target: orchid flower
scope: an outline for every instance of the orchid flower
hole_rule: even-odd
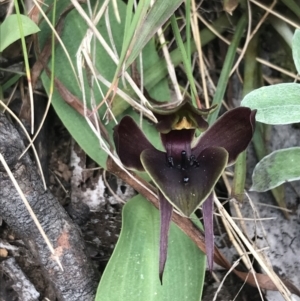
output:
[[[167,255],[167,248],[168,234],[173,207],[188,217],[202,204],[205,232],[205,239],[209,268],[212,269],[213,261],[213,190],[215,185],[226,167],[234,162],[239,154],[246,149],[253,136],[255,123],[255,112],[245,107],[237,108],[227,112],[221,117],[209,128],[204,118],[215,108],[205,109],[196,109],[189,102],[185,102],[173,110],[153,110],[158,121],[156,127],[160,135],[165,152],[158,150],[152,145],[132,118],[126,115],[114,129],[114,139],[117,152],[122,163],[129,169],[141,171],[146,171],[157,187],[160,206],[160,217],[161,221],[160,234],[160,249],[159,274],[161,282]],[[195,129],[204,131],[199,139],[195,139]]]

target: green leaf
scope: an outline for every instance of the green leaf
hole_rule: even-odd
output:
[[[59,117],[73,137],[86,153],[101,166],[105,167],[107,155],[100,146],[97,138],[90,128],[85,119],[66,103],[56,91],[53,92],[52,104]],[[80,16],[78,12],[74,9],[66,15],[62,32],[60,36],[67,49],[76,70],[76,54],[88,27],[85,21]],[[80,99],[83,99],[82,92],[77,83],[78,81],[74,75],[64,52],[58,43],[56,47],[55,66],[55,77],[59,79],[69,91]],[[107,80],[111,81],[115,75],[116,65],[103,48],[100,43],[96,42],[95,67]],[[122,46],[126,8],[125,4],[121,1],[118,1],[118,5],[121,19],[121,25],[116,20],[113,8],[109,7],[111,25],[111,29],[117,51],[120,53]],[[148,68],[159,59],[155,47],[154,41],[152,40],[144,47],[143,54],[144,69]],[[169,88],[166,80],[161,80],[151,91],[151,96],[158,100],[166,100],[170,98]],[[95,84],[93,88],[88,85],[90,75],[83,66],[84,86],[85,96],[87,100],[91,99],[91,91],[92,89],[96,100],[99,104],[103,98]],[[132,113],[132,108],[122,99],[117,97],[119,104],[116,109],[118,121],[125,113]],[[46,22],[42,22],[41,27],[42,31],[39,35],[39,39],[41,50],[51,31]],[[104,17],[98,22],[97,27],[106,41],[109,42],[109,36],[107,32]],[[151,129],[152,125],[145,121],[146,136],[150,133],[149,140],[158,140]],[[47,75],[43,72],[42,77],[43,84],[47,92],[50,93],[50,80]],[[69,4],[69,1],[58,2],[58,10],[57,15],[61,14]],[[112,120],[106,126],[109,136],[112,137],[112,130],[115,124]],[[103,105],[99,112],[101,119],[106,109],[106,108]],[[109,89],[100,83],[104,95]],[[145,77],[144,82],[147,87],[147,78]],[[82,6],[87,12],[87,5]]]
[[[4,83],[2,87],[3,91],[5,91],[17,82],[23,75],[22,73],[18,73],[16,74],[10,78]]]
[[[280,124],[287,124],[296,123],[300,122],[300,85],[295,83],[282,83],[284,84],[279,84],[260,88],[253,91],[246,95],[242,101],[242,106],[248,107],[252,109],[257,109],[256,120],[263,123],[275,125]]]
[[[122,228],[118,243],[110,260],[105,270],[98,288],[95,301],[139,301],[143,300],[152,301],[186,300],[193,301],[197,301],[201,300],[202,290],[205,273],[205,267],[206,257],[188,237],[173,223],[171,223],[169,237],[168,258],[166,263],[163,281],[163,285],[160,284],[158,266],[159,268],[159,227],[160,223],[158,210],[141,196],[139,194],[126,204],[123,209]]]
[[[1,52],[10,45],[21,38],[18,21],[16,13],[7,17],[0,26],[0,52]],[[26,36],[36,33],[40,30],[38,26],[28,17],[24,15],[20,15],[20,16],[22,22],[23,32],[24,36]]]
[[[157,31],[159,27],[161,27],[171,16],[183,1],[184,0],[157,0],[149,10],[147,15],[146,15],[142,24],[138,27],[134,38],[131,44],[132,48],[131,52],[126,62],[126,65],[129,66],[136,58],[141,51]]]
[[[300,30],[298,29],[296,29],[296,30],[293,37],[292,44],[292,51],[294,63],[296,67],[298,73],[300,73]]]
[[[278,150],[273,152],[269,155],[265,157],[257,164],[255,168],[252,176],[253,184],[251,190],[255,191],[262,192],[269,190],[282,184],[286,182],[298,180],[300,179],[300,171],[299,167],[300,157],[300,147],[294,147],[292,148]]]

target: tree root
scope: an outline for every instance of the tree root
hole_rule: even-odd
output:
[[[63,268],[62,271],[37,228],[19,195],[13,184],[4,169],[3,165],[0,162],[0,214],[5,221],[24,241],[29,249],[43,268],[44,274],[47,279],[52,282],[56,290],[59,301],[90,301],[94,300],[97,285],[99,280],[99,276],[93,268],[90,260],[85,253],[85,247],[83,239],[78,228],[72,221],[58,201],[49,191],[45,191],[35,167],[28,154],[26,154],[20,159],[18,159],[24,148],[23,142],[13,124],[9,122],[5,115],[0,112],[0,152],[4,157],[20,187],[48,237]]]

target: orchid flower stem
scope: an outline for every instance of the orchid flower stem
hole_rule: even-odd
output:
[[[223,99],[229,79],[229,77],[233,64],[238,46],[244,32],[244,30],[247,24],[247,17],[245,13],[240,19],[237,24],[234,36],[230,45],[227,52],[226,56],[221,73],[217,86],[215,95],[213,99],[212,105],[218,104],[217,109],[208,116],[208,122],[211,126],[215,122],[219,114],[221,103]]]

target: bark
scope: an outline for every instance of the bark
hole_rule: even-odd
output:
[[[5,273],[12,280],[14,284],[11,285],[11,288],[17,293],[19,300],[26,301],[38,301],[40,296],[40,294],[38,293],[33,285],[26,276],[20,268],[13,257],[3,261],[0,265],[2,269],[3,273]]]
[[[12,183],[0,162],[0,214],[5,221],[24,241],[37,260],[43,268],[45,276],[52,282],[57,292],[59,300],[76,301],[81,300],[88,301],[94,299],[99,276],[93,268],[90,260],[85,253],[85,246],[79,229],[72,221],[63,208],[50,192],[44,190],[42,183],[34,165],[28,154],[18,159],[24,147],[24,146],[19,134],[11,122],[0,111],[0,152],[6,160],[16,180],[21,188],[54,248],[62,265],[64,270],[62,271],[55,260]]]

